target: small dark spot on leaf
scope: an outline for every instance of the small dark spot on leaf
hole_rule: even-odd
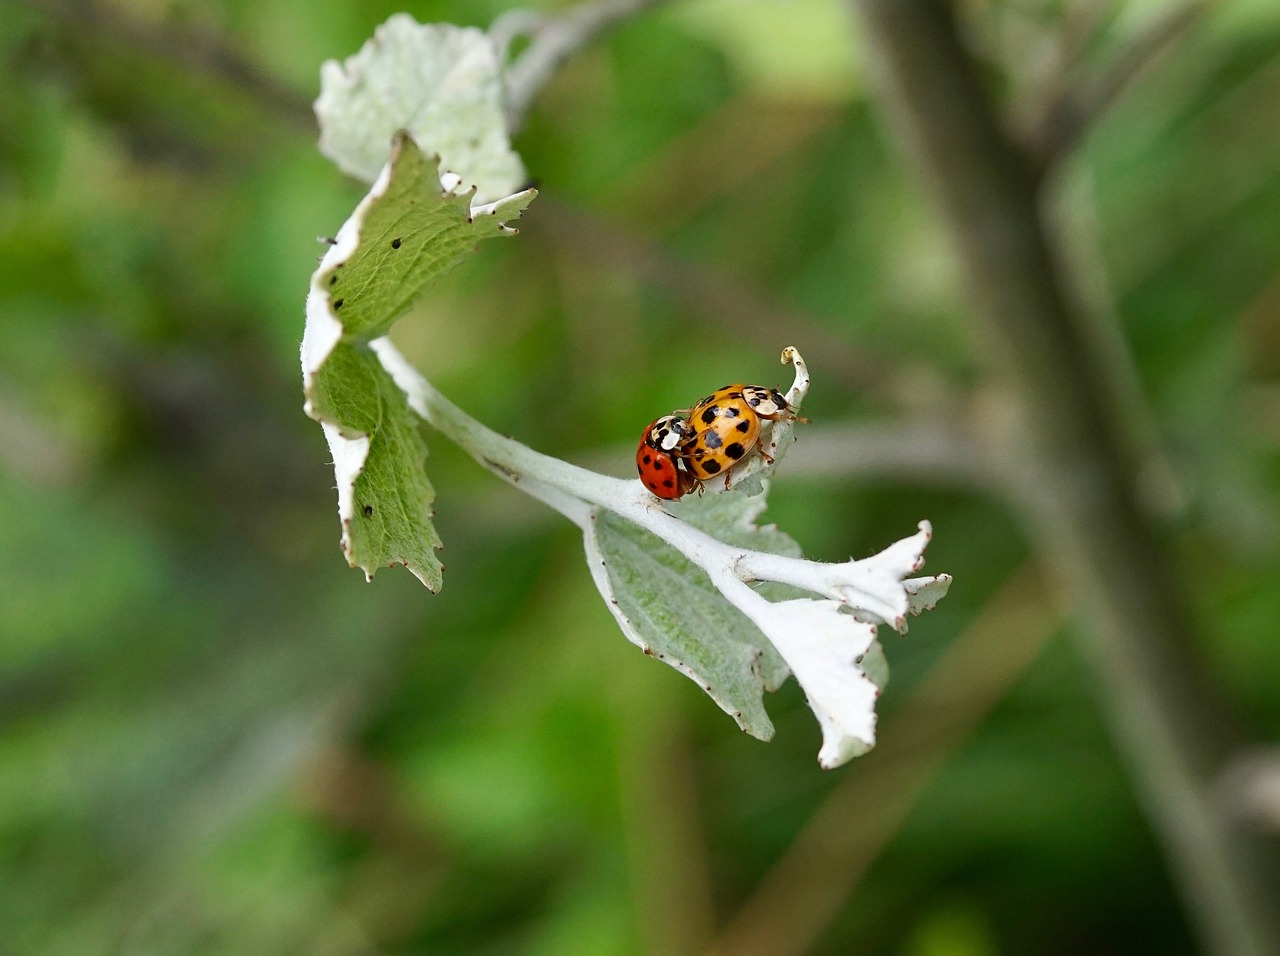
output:
[[[366,518],[370,517],[374,514],[374,509],[372,505],[367,504],[363,506],[363,513]]]
[[[340,309],[344,303],[345,300],[343,298],[335,299],[333,306],[335,310]]]
[[[401,239],[397,237],[391,241],[391,247],[394,249],[399,249],[401,246]]]
[[[335,273],[330,276],[329,281],[329,285],[332,286],[337,282],[338,277],[336,273]]]

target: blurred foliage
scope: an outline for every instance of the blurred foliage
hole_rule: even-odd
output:
[[[447,575],[440,596],[390,571],[369,587],[341,561],[328,455],[318,427],[302,415],[296,352],[316,237],[333,233],[362,193],[316,152],[309,108],[322,59],[349,55],[397,6],[388,2],[0,0],[0,366],[0,949],[15,956],[139,953],[669,954],[697,952],[750,902],[752,891],[832,791],[873,785],[879,753],[830,776],[816,770],[817,729],[793,684],[769,702],[778,733],[768,746],[745,737],[693,685],[628,646],[593,591],[574,533],[429,433]],[[984,383],[984,364],[958,296],[952,262],[869,99],[853,34],[847,75],[829,68],[837,43],[807,62],[808,29],[770,30],[771,3],[679,5],[638,19],[569,62],[542,94],[517,145],[543,194],[517,240],[472,258],[397,333],[402,346],[444,392],[481,420],[538,448],[629,472],[629,450],[644,422],[729,379],[779,380],[779,347],[799,345],[815,372],[807,412],[821,424],[922,412]],[[1280,549],[1280,15],[1269,1],[1225,0],[1140,76],[1061,172],[1069,227],[1090,251],[1178,479],[1177,545],[1210,667],[1258,736],[1280,736]],[[824,954],[1183,953],[1194,945],[1103,725],[1091,679],[1070,645],[1055,639],[935,778],[811,951]],[[946,606],[886,646],[894,671],[880,723],[887,733],[924,674],[1035,550],[994,497],[880,480],[811,479],[799,465],[776,483],[770,514],[817,558],[870,553],[930,517],[937,532],[929,565],[957,576]],[[1026,90],[1035,50],[1105,4],[966,3],[995,85],[1012,105]],[[1105,63],[1153,1],[1106,8],[1082,61]],[[417,19],[486,25],[506,2],[410,2]],[[949,720],[917,703],[918,735]],[[854,814],[843,825],[876,834],[889,823]],[[819,3],[795,14],[842,22]]]

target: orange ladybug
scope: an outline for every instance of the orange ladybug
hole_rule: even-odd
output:
[[[773,421],[790,419],[808,421],[798,416],[778,390],[762,386],[731,384],[721,388],[697,403],[690,413],[688,423],[692,429],[692,439],[686,439],[680,446],[683,460],[694,478],[704,481],[725,473],[754,449],[767,460],[773,460],[758,447],[761,420]]]

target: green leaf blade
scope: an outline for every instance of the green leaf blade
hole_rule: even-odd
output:
[[[608,511],[596,511],[596,519],[587,533],[587,552],[597,583],[627,636],[646,652],[690,677],[746,732],[761,740],[770,740],[775,731],[763,705],[764,678],[761,663],[766,650],[776,655],[758,629],[718,593],[704,573],[668,545]]]
[[[418,429],[420,421],[404,394],[369,347],[425,294],[432,284],[459,263],[482,239],[513,233],[504,220],[518,217],[537,193],[529,190],[473,210],[469,193],[458,195],[441,188],[437,160],[426,158],[408,134],[396,135],[391,160],[343,227],[312,278],[302,350],[303,379],[307,413],[324,425],[337,474],[343,552],[352,566],[362,568],[369,580],[380,567],[404,565],[434,592],[441,588],[443,568],[435,553],[441,542],[431,520],[434,493],[425,469],[427,447]]]
[[[761,630],[727,600],[702,570],[661,540],[611,512],[597,511],[586,538],[588,560],[597,584],[627,637],[649,654],[689,676],[748,734],[767,741],[774,729],[763,705],[763,692],[776,690],[791,671]],[[773,526],[757,527],[756,520],[765,507],[764,496],[749,497],[735,492],[688,499],[664,505],[676,516],[723,541],[750,549],[799,556],[799,545]]]
[[[419,419],[370,348],[340,342],[316,376],[317,409],[323,409],[322,421],[334,427],[329,436],[339,473],[343,552],[351,566],[362,568],[370,581],[378,568],[403,565],[434,593],[442,586],[443,566],[435,553],[441,542],[431,520],[435,493],[424,468],[428,449],[419,431]]]
[[[441,189],[437,161],[426,156],[407,133],[395,135],[389,165],[343,230],[355,222],[359,238],[348,256],[328,256],[313,278],[312,293],[326,298],[330,308],[342,324],[344,337],[367,341],[380,337],[421,298],[427,289],[456,266],[483,239],[515,232],[505,225],[506,219],[516,219],[537,194],[531,189],[507,198],[473,218],[469,193],[456,195]]]

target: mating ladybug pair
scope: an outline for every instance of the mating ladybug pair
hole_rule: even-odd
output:
[[[676,499],[700,487],[702,483],[724,473],[726,489],[729,482],[728,471],[753,450],[769,461],[773,460],[759,447],[760,421],[807,420],[799,417],[778,390],[761,386],[734,384],[722,387],[696,404],[687,414],[679,412],[658,418],[644,430],[637,452],[637,467],[642,482],[651,493],[662,499]]]

